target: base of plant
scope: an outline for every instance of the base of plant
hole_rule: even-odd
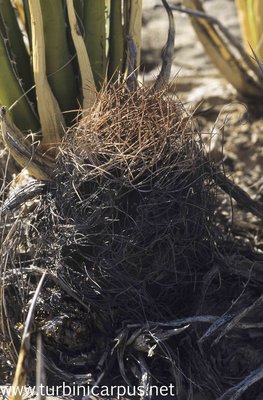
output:
[[[9,234],[10,246],[5,255],[6,269],[2,274],[5,305],[2,316],[1,335],[9,333],[16,347],[19,343],[21,325],[39,276],[47,270],[46,280],[37,302],[34,327],[43,337],[43,360],[48,385],[72,384],[95,384],[141,386],[174,384],[178,399],[186,399],[192,393],[204,392],[220,398],[232,387],[242,383],[248,374],[259,367],[261,361],[253,355],[261,345],[248,337],[256,329],[256,314],[241,322],[243,312],[258,299],[254,285],[235,271],[233,257],[231,270],[227,264],[231,254],[225,255],[221,230],[215,218],[217,188],[208,170],[203,146],[192,120],[179,101],[170,97],[167,89],[157,93],[141,88],[131,93],[125,86],[103,89],[89,114],[67,133],[61,146],[53,188],[43,195],[26,211],[18,213],[13,221],[18,227]],[[15,347],[2,344],[3,352],[11,364],[15,364]],[[35,364],[30,362],[29,383],[35,384]],[[30,357],[34,360],[36,343],[33,331]],[[238,299],[246,281],[247,295]],[[4,225],[2,235],[7,236],[8,225]],[[243,348],[251,350],[244,355]]]

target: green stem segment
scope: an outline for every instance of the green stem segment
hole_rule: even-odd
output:
[[[122,22],[122,0],[111,0],[110,15],[110,23],[109,46],[109,57],[108,78],[115,82],[118,78],[120,72],[122,72],[123,65],[124,45],[124,32]]]
[[[23,38],[22,33],[19,27],[14,8],[9,0],[0,0],[0,11],[2,19],[4,24],[9,46],[11,50],[12,59],[15,64],[15,68],[17,72],[19,79],[22,79],[22,84],[25,90],[29,90],[33,85],[33,80],[32,71],[30,65],[30,58],[25,45]]]
[[[82,95],[82,102],[83,116],[87,113],[93,105],[96,98],[96,89],[92,71],[90,62],[89,58],[83,38],[80,31],[76,15],[75,13],[73,0],[66,0],[69,21],[71,34],[72,38],[76,51],[80,74],[81,81]]]
[[[56,148],[60,143],[64,125],[64,119],[57,101],[49,85],[46,73],[46,66],[45,45],[43,23],[40,0],[29,0],[29,4],[31,17],[32,41],[33,67],[34,76],[36,87],[36,91],[38,103],[37,105],[41,124],[42,135],[42,139],[41,143],[44,149]]]
[[[84,39],[85,43],[88,53],[95,82],[97,89],[101,87],[105,79],[106,69],[106,39],[105,6],[105,0],[85,0],[84,7],[83,28],[84,26]]]
[[[77,106],[77,90],[72,61],[67,42],[65,19],[63,5],[60,0],[41,0],[41,7],[42,15],[45,46],[46,68],[46,72],[50,86],[54,95],[58,102],[62,112],[67,111],[76,110]],[[66,113],[64,116],[68,126],[72,121],[76,113]]]
[[[6,50],[5,41],[1,32],[0,37],[0,63],[1,67],[0,82],[0,104],[5,106],[8,108],[12,106],[12,109],[10,110],[10,114],[14,122],[19,128],[20,130],[25,131],[31,130],[35,133],[39,128],[39,124],[36,118],[28,100],[17,77],[13,68],[12,63]]]

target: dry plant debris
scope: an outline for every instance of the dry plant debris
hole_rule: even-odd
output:
[[[259,353],[262,305],[262,298],[256,285],[258,276],[253,273],[253,256],[247,258],[250,276],[234,266],[241,266],[240,256],[236,260],[234,252],[235,242],[231,251],[225,252],[221,229],[214,219],[217,191],[200,138],[191,119],[179,101],[169,96],[167,89],[157,92],[143,88],[130,92],[124,85],[118,88],[108,87],[102,91],[91,111],[66,134],[58,156],[56,177],[53,183],[41,196],[38,202],[29,201],[28,207],[14,213],[13,220],[6,216],[2,218],[2,249],[5,261],[1,271],[2,286],[1,335],[9,338],[13,346],[4,345],[2,350],[11,363],[15,361],[15,351],[20,338],[19,325],[24,319],[33,288],[41,275],[46,271],[46,280],[36,306],[35,329],[43,334],[44,360],[48,381],[87,382],[109,382],[113,377],[130,384],[175,383],[178,399],[191,398],[193,392],[209,393],[220,399],[234,399],[237,393],[245,393],[252,398],[254,389],[259,390],[262,359]],[[9,230],[12,221],[20,228]],[[31,350],[34,356],[35,343],[33,335]],[[30,378],[34,381],[34,371],[29,371]],[[12,246],[7,249],[7,239]]]

